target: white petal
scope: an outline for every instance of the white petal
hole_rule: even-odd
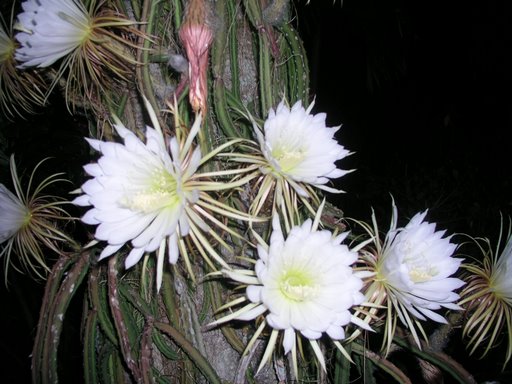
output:
[[[151,246],[147,247],[149,252],[156,250],[166,233],[171,233],[175,232],[178,220],[177,216],[166,214],[165,212],[160,214],[148,225],[144,229],[139,235],[132,240],[132,245],[135,247],[140,247],[147,246],[147,244],[154,240],[156,243]]]
[[[168,237],[168,247],[169,263],[172,264],[176,264],[177,261],[179,257],[179,253],[178,242],[177,233],[176,235],[175,233]]]
[[[253,285],[249,285],[246,290],[246,292],[248,299],[252,302],[256,303],[261,301],[261,296],[260,298],[262,288],[261,286]]]
[[[93,209],[92,209],[87,212],[84,215],[81,219],[84,223],[91,225],[96,225],[100,223],[101,222],[96,219],[95,220],[95,215],[97,212],[97,210]]]
[[[146,251],[142,248],[134,248],[129,254],[126,259],[125,262],[125,268],[128,269],[134,266],[141,259],[145,252]]]
[[[337,340],[341,340],[345,338],[345,333],[343,328],[339,326],[331,325],[326,331],[326,332],[332,339]]]
[[[28,208],[24,206],[20,200],[2,184],[0,184],[0,208],[1,212],[0,217],[0,243],[4,242],[15,234],[22,226],[29,214]]]
[[[236,317],[236,319],[245,321],[254,319],[259,316],[266,312],[266,308],[262,305],[259,305],[249,310],[244,312]]]
[[[284,330],[283,343],[284,353],[285,355],[295,348],[296,338],[295,331],[291,328],[289,328]]]
[[[278,316],[273,313],[271,313],[266,316],[266,320],[270,327],[280,330],[290,328],[290,324],[288,320],[288,317],[284,316]]]
[[[92,164],[88,164],[83,167],[86,172],[91,176],[95,177],[103,175],[103,172],[100,166],[96,163]]]
[[[425,308],[416,307],[418,310],[419,311],[427,317],[434,321],[441,323],[446,324],[448,323],[446,319],[438,314],[437,313]]]
[[[90,199],[89,195],[82,195],[72,200],[73,205],[74,204],[80,206],[89,206],[90,204]]]
[[[121,245],[107,245],[101,252],[98,260],[101,260],[109,256],[110,256],[119,250],[123,245],[124,244],[119,244]]]
[[[300,331],[304,337],[305,336],[307,339],[311,340],[315,340],[319,339],[322,335],[322,333],[308,329],[304,329]]]

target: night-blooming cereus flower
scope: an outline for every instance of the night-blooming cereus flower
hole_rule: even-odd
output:
[[[384,345],[389,349],[395,330],[397,316],[411,332],[417,344],[421,347],[417,329],[424,335],[420,321],[429,319],[441,323],[447,323],[446,319],[434,311],[444,308],[458,310],[463,309],[455,303],[460,297],[454,291],[465,283],[458,278],[450,277],[458,271],[462,259],[452,257],[458,245],[450,243],[450,237],[443,238],[445,231],[436,231],[436,225],[424,221],[427,211],[415,215],[405,227],[397,229],[397,209],[393,202],[392,223],[383,243],[379,239],[376,217],[372,215],[373,227],[364,225],[372,238],[370,246],[360,250],[362,259],[370,272],[374,274],[365,290],[367,302],[386,306]]]
[[[17,63],[14,57],[17,43],[12,35],[12,30],[4,29],[1,17],[0,19],[0,108],[9,119],[15,115],[22,115],[22,112],[31,113],[35,105],[40,105],[44,104],[44,93],[46,88],[45,83],[38,73],[33,71],[21,71],[16,68]]]
[[[148,111],[155,128],[146,126],[145,143],[119,121],[113,126],[125,144],[88,139],[89,144],[102,155],[97,162],[85,166],[85,171],[93,178],[84,183],[81,189],[84,194],[74,200],[74,204],[93,207],[81,218],[83,222],[97,226],[95,238],[109,243],[100,254],[100,259],[111,256],[129,242],[132,247],[125,261],[126,268],[132,267],[147,253],[157,251],[157,290],[161,285],[165,253],[170,263],[176,264],[179,254],[183,255],[190,273],[190,266],[183,237],[188,235],[210,266],[215,269],[208,254],[223,266],[228,266],[211,245],[205,234],[229,249],[219,233],[237,234],[221,221],[215,218],[213,213],[240,220],[248,219],[248,217],[208,195],[207,191],[217,191],[235,187],[246,182],[242,177],[237,184],[214,182],[215,172],[210,173],[204,177],[196,172],[203,161],[200,149],[191,143],[201,127],[201,117],[199,113],[189,133],[181,121],[176,122],[177,135],[169,140],[165,138],[155,113],[147,102]],[[207,222],[217,227],[216,231],[212,230]],[[229,175],[229,171],[223,171],[223,175]],[[213,157],[211,152],[204,157]]]
[[[495,252],[487,239],[480,239],[485,244],[478,244],[480,250],[484,252],[483,259],[479,258],[474,260],[470,263],[465,263],[461,266],[466,272],[463,279],[468,283],[462,291],[460,304],[466,311],[466,317],[462,335],[469,338],[468,345],[471,355],[481,346],[485,347],[481,357],[486,355],[490,349],[498,344],[497,340],[504,327],[507,340],[507,351],[504,363],[505,366],[512,356],[512,235],[509,231],[504,248],[499,252],[503,234],[503,226],[502,228]]]
[[[4,185],[0,183],[0,255],[4,260],[4,277],[7,282],[8,270],[10,266],[21,272],[29,272],[40,278],[44,278],[49,269],[45,261],[43,247],[51,250],[58,254],[63,253],[57,244],[65,242],[69,245],[74,244],[73,240],[57,227],[57,221],[70,219],[68,215],[60,206],[67,203],[57,197],[43,194],[44,190],[52,184],[63,180],[59,178],[60,174],[53,175],[45,179],[39,184],[34,187],[34,176],[41,162],[34,169],[30,177],[27,188],[24,192],[15,164],[14,156],[10,157],[10,168],[15,194]]]
[[[285,238],[282,232],[278,215],[274,216],[272,224],[273,229],[269,246],[260,239],[258,246],[258,258],[254,270],[224,270],[223,273],[234,280],[247,285],[245,299],[238,298],[223,306],[222,309],[234,307],[244,301],[250,301],[245,306],[212,323],[216,325],[233,319],[250,321],[263,314],[264,318],[247,347],[248,351],[267,325],[272,329],[269,341],[260,365],[259,370],[268,361],[275,346],[279,332],[283,333],[283,345],[285,354],[291,351],[295,374],[297,373],[297,336],[300,335],[308,340],[321,366],[325,369],[325,362],[317,341],[325,333],[344,354],[345,352],[339,341],[345,338],[345,327],[351,322],[362,323],[350,313],[351,306],[363,303],[364,297],[361,292],[362,281],[353,271],[351,266],[357,259],[357,254],[341,243],[345,238],[347,233],[334,237],[330,231],[317,229],[322,205],[313,223],[311,219],[306,220],[302,225],[293,227]]]
[[[338,143],[334,136],[339,127],[327,127],[325,121],[326,117],[325,113],[312,114],[313,102],[306,110],[302,105],[301,101],[296,102],[290,109],[283,100],[275,110],[271,109],[262,129],[252,120],[261,153],[260,157],[251,156],[251,162],[260,164],[260,169],[263,174],[258,180],[252,190],[259,190],[251,207],[255,213],[259,212],[273,188],[274,205],[291,217],[290,213],[295,210],[297,194],[305,203],[309,197],[318,205],[319,199],[314,188],[337,193],[342,192],[326,185],[332,179],[338,178],[351,171],[340,170],[335,163],[351,153]]]
[[[21,63],[22,68],[34,66],[39,67],[47,67],[80,47],[89,37],[91,27],[89,15],[81,2],[74,0],[26,0],[21,4],[23,12],[18,15],[19,29],[23,30],[15,36],[22,45],[17,51],[16,57]]]
[[[103,7],[103,2],[92,1],[89,10],[78,0],[26,0],[21,4],[23,11],[18,16],[18,23],[15,27],[20,31],[15,36],[21,45],[16,51],[15,56],[21,68],[37,67],[42,68],[49,67],[57,61],[63,59],[54,83],[62,76],[66,75],[66,94],[68,101],[84,95],[91,101],[96,101],[108,87],[115,85],[115,81],[109,81],[112,76],[125,80],[131,72],[131,66],[136,63],[130,50],[133,45],[129,38],[130,34],[141,34],[133,27],[133,22],[114,11]]]

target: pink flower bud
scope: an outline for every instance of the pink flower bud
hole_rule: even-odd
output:
[[[188,4],[187,10],[183,24],[180,29],[179,34],[181,40],[185,48],[187,57],[189,62],[189,99],[194,111],[206,111],[207,97],[207,76],[208,54],[213,38],[213,32],[208,21],[210,13],[211,12],[205,0],[191,0]]]

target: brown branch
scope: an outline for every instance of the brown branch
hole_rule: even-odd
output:
[[[120,306],[117,273],[117,256],[111,256],[108,265],[108,285],[110,309],[111,309],[114,321],[120,342],[121,350],[123,358],[133,377],[137,383],[143,383],[142,375],[136,361],[133,356],[127,329]]]

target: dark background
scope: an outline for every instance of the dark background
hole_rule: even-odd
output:
[[[348,0],[343,2],[313,1],[300,9],[298,20],[310,58],[312,92],[316,94],[316,111],[326,112],[329,125],[344,124],[339,133],[340,142],[356,154],[340,162],[341,168],[357,170],[336,183],[348,193],[334,198],[350,217],[369,218],[371,205],[382,215],[389,214],[392,194],[402,216],[409,218],[417,212],[429,208],[429,218],[452,232],[463,232],[475,235],[494,236],[499,227],[499,212],[510,213],[512,200],[510,133],[512,125],[511,93],[512,5],[506,1],[448,1]]]
[[[312,0],[308,6],[302,0],[295,2],[298,26],[309,56],[312,94],[316,95],[316,112],[326,112],[329,126],[343,124],[338,137],[343,146],[356,153],[340,162],[341,168],[357,170],[336,182],[336,186],[346,191],[343,195],[329,197],[349,216],[367,221],[370,217],[370,207],[374,207],[382,229],[386,228],[391,209],[391,194],[395,200],[403,221],[428,207],[428,218],[450,233],[464,232],[474,236],[498,237],[500,211],[506,215],[512,212],[512,191],[510,133],[512,126],[511,93],[512,5],[507,1],[490,0],[469,2],[456,1],[348,0],[344,1]],[[72,118],[57,100],[44,116],[28,121],[19,121],[2,131],[12,150],[26,161],[19,167],[28,168],[45,156],[56,156],[52,167],[78,177],[77,169],[87,162],[87,148],[77,145],[87,133],[87,127]],[[0,351],[5,368],[0,375],[1,382],[24,383],[30,381],[30,355],[43,287],[18,274],[13,274],[9,289],[1,288],[2,305]],[[507,372],[501,375],[502,350],[498,348],[484,364],[470,358],[461,362],[481,381],[507,377]],[[463,343],[457,340],[458,346],[451,346],[453,352],[463,358]],[[80,350],[71,359],[80,366]],[[5,182],[6,175],[2,167],[1,180]]]

